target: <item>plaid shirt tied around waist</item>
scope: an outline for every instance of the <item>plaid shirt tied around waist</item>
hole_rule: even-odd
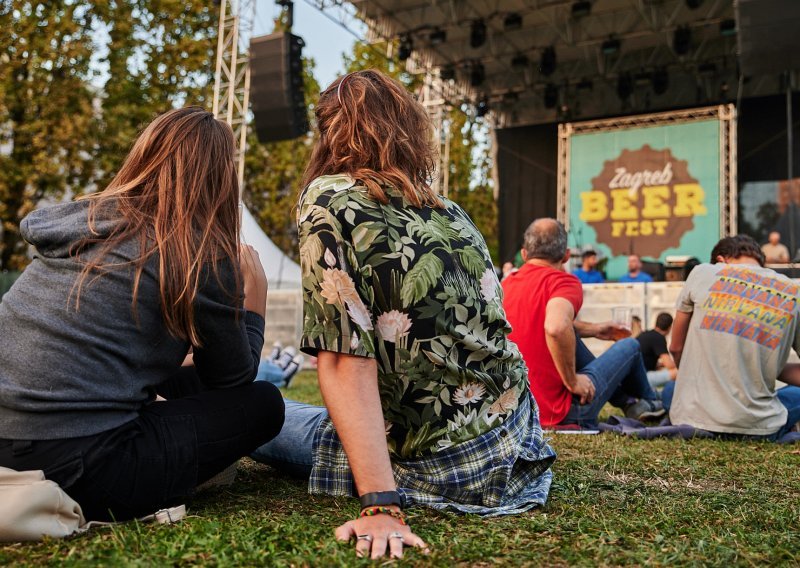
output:
[[[424,457],[407,459],[392,458],[392,467],[398,491],[406,508],[416,505],[423,505],[436,509],[491,516],[520,513],[545,503],[552,480],[551,466],[557,454],[544,439],[537,415],[537,405],[531,403],[530,397],[524,397],[518,408],[500,425],[473,439],[436,452]],[[309,493],[337,496],[358,496],[346,455],[330,419],[326,418],[319,426],[314,439],[314,463],[309,482]]]

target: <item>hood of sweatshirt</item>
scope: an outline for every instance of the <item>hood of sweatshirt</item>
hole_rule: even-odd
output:
[[[20,227],[22,237],[29,243],[35,247],[40,255],[53,258],[64,258],[69,257],[72,246],[83,239],[92,235],[88,225],[88,213],[90,201],[82,200],[49,206],[32,212],[22,220]],[[94,236],[104,237],[109,235],[120,222],[120,218],[107,215],[97,215],[95,225],[96,232]]]

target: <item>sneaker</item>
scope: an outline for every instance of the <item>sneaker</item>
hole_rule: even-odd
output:
[[[653,400],[641,399],[629,405],[625,409],[625,417],[641,421],[651,418],[657,418],[662,416],[666,413],[662,403],[660,400]]]
[[[284,381],[284,388],[288,388],[293,378],[297,373],[304,361],[304,356],[301,354],[296,354],[293,358],[289,364],[284,371],[283,377]]]

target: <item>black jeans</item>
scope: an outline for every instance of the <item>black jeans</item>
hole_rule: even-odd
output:
[[[257,382],[236,388],[201,391],[145,406],[134,420],[112,430],[91,436],[71,439],[39,441],[0,440],[0,465],[20,471],[42,469],[47,478],[56,482],[80,504],[87,520],[125,520],[149,514],[159,509],[185,502],[199,485],[276,436],[284,422],[284,403],[278,388],[267,382]],[[184,368],[179,379],[183,386],[170,388],[165,394],[186,393],[198,389],[186,388],[194,374],[192,368]]]

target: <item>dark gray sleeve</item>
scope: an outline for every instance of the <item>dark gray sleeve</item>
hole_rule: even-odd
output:
[[[235,289],[235,280],[231,270],[220,267],[222,283],[217,282],[213,275],[206,278],[206,283],[198,293],[195,305],[195,321],[203,345],[194,349],[194,365],[201,380],[207,388],[230,388],[250,383],[255,379],[263,346],[265,321],[260,315],[244,310],[241,306],[241,300],[236,302],[233,293]]]

